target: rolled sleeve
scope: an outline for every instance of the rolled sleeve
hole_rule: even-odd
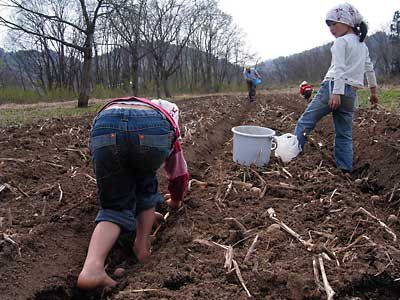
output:
[[[376,77],[374,69],[373,64],[370,58],[368,49],[367,48],[367,52],[365,64],[365,72],[369,88],[370,87],[376,87],[377,85]]]

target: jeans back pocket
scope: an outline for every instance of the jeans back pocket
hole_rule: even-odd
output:
[[[168,134],[160,135],[153,135],[139,134],[139,143],[141,150],[145,151],[150,149],[151,148],[156,148],[161,151],[169,150],[170,149],[172,144],[173,134],[169,133]]]
[[[139,134],[139,155],[142,159],[137,165],[149,170],[154,171],[160,167],[167,157],[170,151],[172,143],[173,137],[173,132],[168,134],[160,135],[153,135]]]
[[[121,169],[121,165],[119,157],[118,150],[117,142],[115,133],[106,134],[97,136],[91,138],[90,143],[90,149],[92,154],[92,158],[94,171],[98,180],[111,176],[113,174],[118,173]]]

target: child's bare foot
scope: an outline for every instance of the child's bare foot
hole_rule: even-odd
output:
[[[108,288],[112,288],[117,285],[117,282],[112,279],[112,278],[108,276],[104,269],[94,269],[84,268],[81,272],[78,278],[77,284],[78,288],[85,290],[90,290]]]

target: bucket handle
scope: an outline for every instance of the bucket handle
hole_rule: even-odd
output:
[[[271,149],[272,151],[276,150],[277,147],[276,136],[273,136],[272,139],[271,146],[272,144]]]

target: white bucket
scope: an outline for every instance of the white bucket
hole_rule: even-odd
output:
[[[233,137],[233,159],[234,161],[243,165],[249,166],[252,164],[259,166],[263,166],[269,163],[270,156],[273,143],[273,138],[275,134],[274,130],[268,128],[257,126],[242,126],[232,127]]]

